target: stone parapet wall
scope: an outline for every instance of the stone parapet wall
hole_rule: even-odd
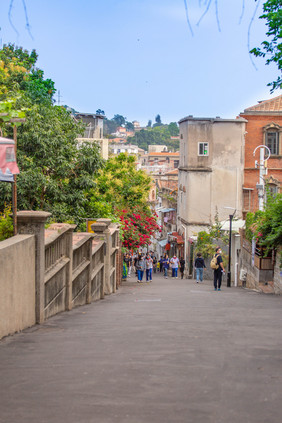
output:
[[[117,266],[117,254],[119,250],[119,226],[111,223],[110,219],[99,219],[95,233],[74,233],[75,225],[61,224],[53,224],[45,231],[45,224],[50,214],[43,212],[24,211],[18,213],[18,229],[20,234],[0,243],[0,262],[1,266],[0,281],[0,338],[24,329],[36,323],[41,323],[50,317],[60,312],[70,310],[75,307],[103,299],[105,294],[110,294],[115,292],[117,288],[117,281],[120,272]]]

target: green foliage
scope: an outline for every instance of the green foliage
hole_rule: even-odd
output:
[[[104,121],[104,136],[109,136],[111,134],[116,132],[117,131],[118,123],[117,125],[116,121],[105,118]]]
[[[179,134],[179,130],[176,123],[171,123],[168,125],[154,126],[153,128],[149,128],[145,130],[143,129],[140,131],[136,132],[134,136],[128,138],[128,143],[138,145],[138,147],[148,151],[148,145],[164,145],[168,146],[169,150],[175,151],[179,150],[179,140],[171,140],[171,136],[175,136]]]
[[[250,241],[254,236],[258,244],[266,249],[266,254],[272,249],[276,249],[277,247],[282,245],[282,194],[279,194],[275,197],[269,196],[266,203],[264,211],[258,211],[254,213],[248,213],[246,220],[246,236]]]
[[[152,126],[156,127],[157,126],[161,126],[162,124],[160,115],[159,114],[155,117],[155,121],[156,123]]]
[[[281,41],[282,37],[282,0],[266,0],[263,5],[263,9],[264,13],[260,17],[260,19],[265,19],[268,30],[266,33],[266,35],[270,41],[263,41],[261,44],[263,48],[254,48],[249,52],[258,57],[267,57],[266,64],[274,63],[278,67],[279,75],[276,80],[268,84],[268,86],[271,86],[271,93],[277,89],[282,88],[282,80],[281,76],[282,66],[282,45]]]
[[[11,206],[7,206],[5,203],[4,210],[0,215],[0,241],[2,241],[12,236],[13,236],[13,221],[11,217],[10,218],[11,210]]]
[[[108,160],[96,179],[96,187],[90,191],[89,196],[90,201],[94,204],[101,201],[103,208],[105,204],[111,204],[113,215],[115,208],[121,208],[129,205],[130,208],[137,205],[146,205],[151,183],[151,179],[143,170],[136,170],[134,156],[129,156],[125,153],[121,153],[121,154]]]
[[[117,126],[122,126],[126,124],[126,117],[125,117],[121,115],[118,114],[114,115],[114,116],[112,120],[116,122]]]
[[[45,80],[43,71],[35,67],[37,56],[36,52],[29,53],[25,50],[9,45],[0,50],[0,96],[3,100],[0,104],[0,110],[10,118],[16,116],[21,117],[17,107],[24,108],[26,121],[18,130],[17,160],[20,170],[20,174],[17,179],[18,195],[18,209],[43,210],[51,212],[53,220],[63,222],[70,221],[80,225],[87,214],[88,191],[95,187],[95,174],[103,165],[99,145],[86,143],[78,145],[76,139],[83,131],[83,125],[75,121],[64,107],[53,106],[52,97],[55,91],[54,82],[49,79]],[[3,210],[5,201],[11,201],[11,190],[9,184],[0,184],[0,206]],[[12,138],[12,127],[6,126],[5,130],[7,135]],[[9,98],[6,93],[12,93],[14,97]]]
[[[215,224],[209,228],[209,232],[203,231],[199,232],[197,236],[196,252],[201,252],[202,256],[205,258],[211,257],[215,254],[215,250],[218,244],[222,243],[228,245],[229,241],[229,237],[221,230],[221,226],[218,217],[218,212],[216,212],[215,219]],[[222,255],[224,266],[226,266],[228,256],[222,251]]]

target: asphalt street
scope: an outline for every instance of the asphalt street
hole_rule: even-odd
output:
[[[115,293],[98,302],[55,316],[42,325],[38,325],[0,341],[0,423],[9,423],[216,423],[282,423],[282,297],[262,294],[242,288],[226,288],[226,280],[221,292],[215,292],[210,281],[199,284],[192,280],[168,279],[154,275],[152,283],[137,284],[132,277]]]

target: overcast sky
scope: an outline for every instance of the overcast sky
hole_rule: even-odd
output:
[[[252,64],[248,50],[248,29],[257,4],[254,0],[218,0],[218,12],[219,32],[214,0],[198,26],[197,24],[210,0],[187,0],[189,21],[193,32],[192,36],[187,20],[184,0],[25,0],[32,39],[27,29],[23,0],[14,0],[11,15],[11,20],[18,33],[13,28],[9,20],[9,10],[10,0],[0,0],[0,36],[2,44],[11,42],[30,50],[35,48],[39,55],[38,66],[44,70],[45,76],[53,80],[62,97],[61,104],[66,104],[81,112],[95,112],[100,107],[110,119],[115,114],[123,114],[129,121],[137,120],[146,125],[149,119],[154,120],[156,115],[160,114],[163,122],[177,121],[186,116],[235,118],[238,113],[262,100],[270,98],[269,89],[266,84],[276,78],[277,70],[274,66],[266,66],[263,59],[253,58],[257,69]],[[250,47],[258,46],[265,39],[266,25],[260,18],[262,2],[250,29]],[[281,94],[277,90],[272,97]]]

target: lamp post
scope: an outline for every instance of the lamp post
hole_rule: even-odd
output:
[[[236,209],[235,209],[233,214],[230,214],[229,217],[229,248],[228,263],[227,282],[227,287],[231,287],[231,255],[232,237],[232,221],[235,215],[236,211]],[[234,209],[231,207],[223,207],[227,209]]]
[[[263,145],[258,145],[253,152],[253,156],[255,156],[256,151],[259,147],[260,151],[260,159],[259,164],[257,160],[255,162],[255,167],[260,169],[259,170],[259,182],[256,186],[258,191],[259,205],[259,210],[264,210],[264,193],[265,183],[264,176],[267,175],[267,169],[265,165],[265,164],[270,157],[271,153],[269,148],[267,146]],[[264,150],[266,150],[268,154],[268,158],[265,158],[264,154]]]
[[[233,213],[233,215],[229,215],[230,222],[229,231],[229,251],[228,264],[227,281],[227,287],[231,287],[231,251],[232,233],[232,222],[234,215]]]

